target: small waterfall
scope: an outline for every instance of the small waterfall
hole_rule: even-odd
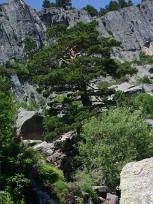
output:
[[[33,177],[32,174],[29,175],[31,183],[33,189],[37,194],[39,200],[39,204],[55,204],[54,200],[51,198],[50,197],[46,192],[41,190],[37,185],[36,182]]]

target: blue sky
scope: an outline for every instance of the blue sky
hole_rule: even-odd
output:
[[[72,0],[72,6],[76,8],[81,8],[87,5],[88,4],[92,5],[93,6],[99,10],[100,7],[106,7],[104,6],[110,2],[110,0]],[[37,9],[35,10],[40,10],[42,5],[43,0],[25,0],[25,2],[33,8]],[[133,3],[137,4],[141,2],[141,0],[133,0]],[[0,3],[9,1],[7,0],[0,0]],[[54,0],[49,0],[52,2],[54,2]]]

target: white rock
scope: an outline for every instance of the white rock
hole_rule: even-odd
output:
[[[121,190],[121,199],[120,204],[153,204],[153,157],[151,158],[142,160],[142,161],[137,162],[133,162],[126,165],[123,169],[121,173],[121,182],[120,186]]]

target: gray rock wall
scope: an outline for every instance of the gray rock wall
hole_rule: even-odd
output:
[[[74,26],[77,23],[81,21],[81,22],[88,23],[92,20],[91,16],[84,10],[79,9],[71,10],[65,10],[62,8],[57,8],[51,7],[53,8],[46,8],[37,13],[38,14],[43,23],[48,27],[52,26],[56,24],[62,23],[70,27]]]
[[[151,0],[146,0],[137,6],[133,6],[121,9],[122,10],[117,11],[113,11],[108,13],[104,16],[98,19],[98,21],[102,23],[98,25],[100,26],[99,30],[101,34],[102,35],[106,35],[106,32],[112,37],[116,39],[117,40],[122,42],[122,49],[116,49],[114,50],[114,54],[117,58],[121,58],[124,60],[131,60],[136,57],[140,51],[141,50],[143,50],[146,54],[153,55],[153,50],[152,46],[153,40],[153,1]]]
[[[46,28],[39,18],[36,12],[30,8],[25,4],[23,0],[9,0],[8,2],[0,5],[0,63],[2,64],[6,62],[11,59],[18,58],[22,58],[24,54],[23,52],[23,48],[24,46],[23,42],[26,36],[30,37],[32,40],[36,41],[38,47],[41,47],[45,42],[45,32]]]

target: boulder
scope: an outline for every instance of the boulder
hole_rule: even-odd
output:
[[[153,84],[143,84],[142,87],[144,91],[145,92],[153,96]]]
[[[23,145],[24,143],[25,147],[32,147],[41,143],[42,143],[42,140],[23,140]]]
[[[145,119],[145,121],[146,123],[151,125],[153,128],[153,119]]]
[[[132,94],[139,92],[144,92],[144,90],[142,85],[138,86],[135,86],[127,82],[125,82],[119,85],[115,85],[114,87],[114,85],[108,88],[113,88],[117,91],[120,91],[125,93]]]
[[[101,203],[106,204],[119,204],[119,199],[117,195],[111,193],[113,193],[113,190],[106,186],[93,186],[93,191],[94,189],[97,193],[98,197],[101,202]]]
[[[126,165],[123,169],[121,173],[121,181],[120,185],[121,191],[121,197],[120,204],[152,204],[153,202],[153,157],[151,158],[145,159],[141,161],[135,162],[130,163]]]
[[[119,204],[118,196],[108,193],[107,192],[107,196],[105,201],[104,204]]]
[[[17,137],[19,137],[24,140],[42,140],[43,138],[43,127],[42,122],[43,118],[38,112],[34,111],[27,111],[26,109],[22,108],[21,107],[18,111],[17,115],[16,126],[16,133]]]
[[[39,151],[48,156],[52,155],[54,151],[54,147],[53,143],[48,143],[45,141],[41,143],[36,145],[33,147],[34,149]]]

